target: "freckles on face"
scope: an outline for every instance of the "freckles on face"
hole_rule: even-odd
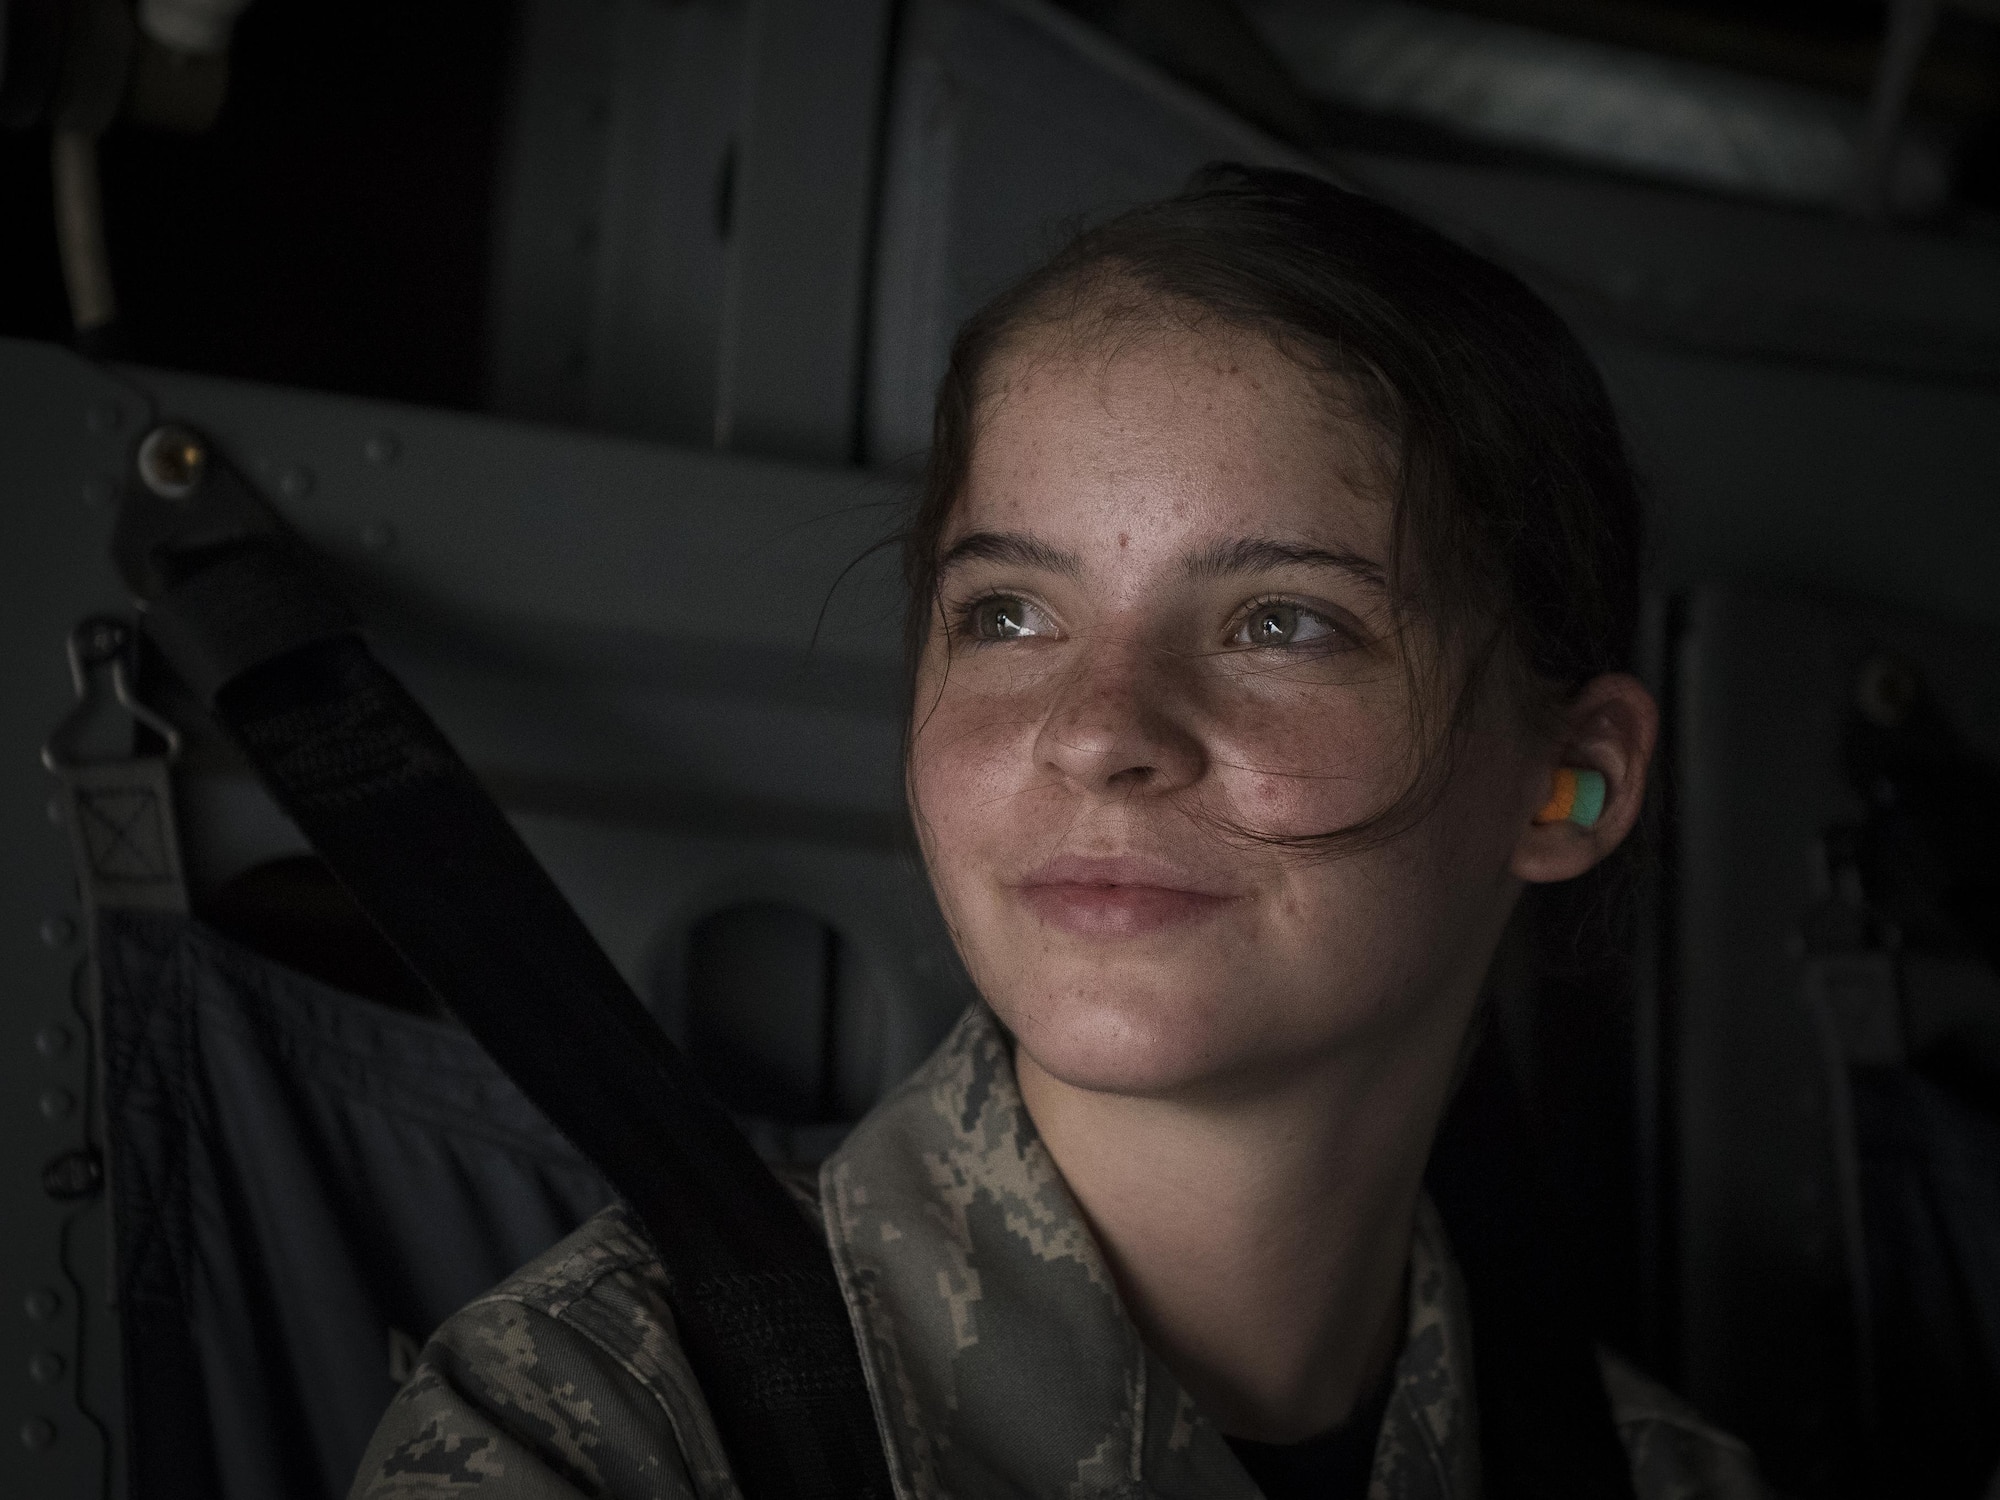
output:
[[[938,609],[920,674],[910,758],[910,794],[936,890],[980,989],[1044,1069],[1090,1087],[1161,1090],[1330,1045],[1404,1002],[1438,946],[1409,913],[1451,906],[1436,866],[1409,848],[1339,860],[1308,859],[1276,842],[1354,825],[1396,798],[1411,774],[1412,731],[1403,658],[1384,573],[1390,520],[1368,437],[1333,410],[1326,390],[1267,342],[1245,335],[1180,331],[1124,340],[1110,349],[1029,348],[991,372],[967,481],[943,540]],[[1479,879],[1505,856],[1478,851]]]

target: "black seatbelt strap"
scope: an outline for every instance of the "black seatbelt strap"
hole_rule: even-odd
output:
[[[891,1489],[852,1325],[825,1244],[653,1020],[491,798],[424,710],[369,651],[351,614],[283,523],[199,433],[167,426],[147,435],[119,511],[113,554],[160,650],[243,750],[278,803],[415,972],[561,1132],[603,1172],[643,1223],[668,1270],[677,1328],[747,1500],[888,1500]]]
[[[1488,1500],[1631,1500],[1636,1490],[1630,1463],[1617,1428],[1578,1288],[1584,1278],[1564,1260],[1564,1244],[1548,1231],[1550,1200],[1534,1153],[1531,1124],[1511,1079],[1496,1028],[1489,1026],[1474,1048],[1433,1147],[1425,1179],[1462,1271],[1471,1316],[1474,1384],[1477,1393],[1483,1491]]]

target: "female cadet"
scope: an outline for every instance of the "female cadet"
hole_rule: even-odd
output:
[[[926,1066],[859,1126],[819,1173],[819,1211],[859,1338],[892,1476],[901,1497],[1160,1495],[1202,1500],[1472,1497],[1519,1487],[1481,1470],[1480,1411],[1511,1391],[1475,1391],[1466,1287],[1423,1179],[1497,941],[1524,884],[1576,878],[1611,854],[1638,819],[1658,714],[1644,687],[1618,669],[1635,627],[1641,517],[1613,415],[1592,364],[1555,315],[1514,278],[1386,207],[1293,173],[1217,168],[1182,194],[1097,227],[977,315],[961,333],[939,398],[927,486],[907,539],[912,687],[907,796],[935,892],[982,997]],[[615,1208],[444,1325],[378,1430],[356,1496],[727,1497],[735,1492],[705,1405],[675,1342],[657,1261]],[[1612,1359],[1588,1374],[1622,1489],[1651,1497],[1759,1494],[1748,1453]]]

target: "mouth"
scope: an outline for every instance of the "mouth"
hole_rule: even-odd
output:
[[[1077,936],[1103,938],[1139,936],[1206,920],[1237,898],[1196,875],[1164,861],[1132,857],[1092,858],[1065,856],[1038,868],[1012,886],[1024,905],[1043,922]]]

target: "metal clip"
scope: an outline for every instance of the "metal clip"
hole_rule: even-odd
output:
[[[137,634],[127,620],[97,615],[81,622],[69,635],[68,654],[77,701],[43,746],[42,761],[61,783],[63,820],[69,832],[86,910],[92,923],[104,909],[187,910],[187,900],[168,768],[179,757],[182,741],[176,727],[138,700],[131,688],[131,663]],[[133,750],[130,729],[122,725],[115,740],[101,733],[109,704],[165,741],[164,755],[140,755]]]
[[[73,709],[57,726],[42,749],[43,764],[58,775],[65,770],[93,762],[80,752],[78,744],[87,725],[102,714],[103,701],[100,674],[108,675],[112,699],[136,722],[156,732],[167,744],[166,761],[177,760],[182,746],[178,729],[138,700],[131,689],[130,670],[134,632],[126,621],[110,616],[87,617],[71,633],[66,648],[77,701]],[[129,755],[108,758],[129,759]]]

